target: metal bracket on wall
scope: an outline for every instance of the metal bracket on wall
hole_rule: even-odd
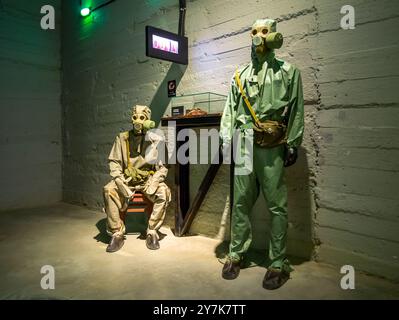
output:
[[[185,24],[186,6],[186,0],[179,0],[179,26],[178,33],[180,36],[184,36],[185,34]]]

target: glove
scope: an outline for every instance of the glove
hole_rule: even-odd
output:
[[[294,164],[295,164],[296,161],[298,157],[298,152],[296,147],[289,147],[286,145],[285,144],[284,161],[284,167],[288,167]]]
[[[150,172],[138,169],[132,166],[129,166],[124,172],[126,176],[130,178],[129,180],[133,185],[138,184],[144,183],[148,178],[150,176]]]

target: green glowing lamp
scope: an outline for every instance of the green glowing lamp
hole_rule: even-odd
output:
[[[82,8],[80,12],[81,16],[85,17],[86,16],[90,15],[91,11],[90,8],[89,8],[85,7],[87,8]]]

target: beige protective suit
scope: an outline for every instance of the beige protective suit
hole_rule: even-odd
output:
[[[158,158],[158,144],[163,142],[160,136],[152,132],[147,132],[147,142],[144,134],[138,134],[133,130],[119,133],[116,138],[108,158],[109,162],[110,173],[112,180],[104,186],[103,193],[104,197],[105,209],[107,216],[107,233],[112,236],[118,234],[123,235],[125,232],[125,227],[120,215],[127,211],[128,201],[136,190],[141,191],[154,204],[152,213],[148,223],[147,234],[152,234],[158,239],[158,231],[163,223],[167,207],[171,200],[171,195],[169,187],[164,183],[168,170]],[[146,171],[152,171],[147,180],[138,184],[133,183],[125,173],[130,163],[134,168]]]

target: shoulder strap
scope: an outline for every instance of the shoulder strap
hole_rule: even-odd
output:
[[[236,69],[235,76],[235,80],[238,86],[245,103],[245,104],[251,115],[257,126],[259,124],[259,120],[254,111],[243,89],[239,76],[238,69]]]

